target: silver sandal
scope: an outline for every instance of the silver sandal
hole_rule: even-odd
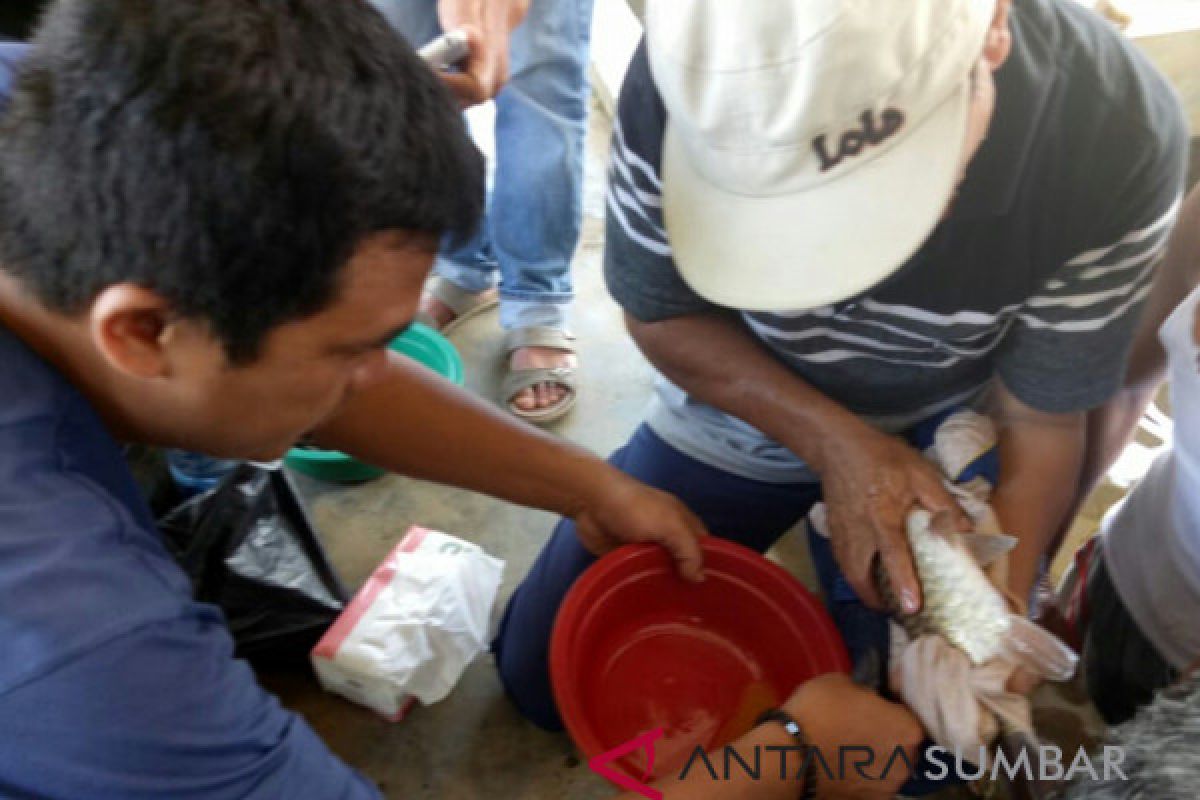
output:
[[[509,369],[502,383],[501,392],[509,411],[519,418],[535,424],[544,424],[560,420],[575,406],[578,395],[578,368],[563,366],[553,368]],[[511,330],[506,334],[505,349],[506,357],[510,359],[513,352],[526,347],[542,347],[560,350],[570,354],[577,352],[573,343],[577,337],[566,331],[550,327],[525,327]],[[534,411],[525,411],[515,406],[513,400],[520,392],[545,383],[557,384],[567,390],[562,400],[552,406]]]

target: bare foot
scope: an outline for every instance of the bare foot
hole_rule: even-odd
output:
[[[457,316],[453,310],[429,293],[423,291],[419,304],[419,312],[428,316],[436,322],[436,329],[440,331],[453,321]]]
[[[578,367],[578,359],[575,354],[554,348],[538,347],[527,347],[516,350],[512,353],[510,364],[513,370],[568,367],[573,368]],[[564,385],[552,382],[545,382],[524,390],[515,395],[511,402],[518,409],[525,412],[534,412],[552,407],[562,401],[570,392]]]

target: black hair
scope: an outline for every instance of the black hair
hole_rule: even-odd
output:
[[[0,121],[0,264],[53,310],[80,313],[105,287],[126,282],[154,289],[168,299],[182,316],[205,320],[236,362],[253,360],[265,334],[279,324],[318,312],[335,298],[341,270],[366,235],[390,229],[463,239],[472,232],[483,210],[483,163],[446,88],[399,35],[363,0],[60,0],[52,5],[37,30],[30,56],[21,68],[10,107]]]

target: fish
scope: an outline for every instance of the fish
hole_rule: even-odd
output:
[[[928,511],[915,509],[907,519],[906,533],[923,599],[921,609],[913,614],[905,614],[898,596],[881,564],[877,565],[876,578],[889,610],[911,639],[928,634],[938,634],[962,651],[976,665],[982,665],[1005,652],[1007,639],[1013,627],[1011,611],[1005,598],[986,575],[965,539],[959,535],[945,532],[945,524]]]
[[[881,564],[876,565],[876,580],[889,612],[913,640],[924,634],[939,634],[964,653],[976,667],[1001,655],[1052,682],[1070,681],[1079,659],[1075,652],[1055,636],[1023,615],[1013,613],[1006,599],[984,570],[1014,547],[1017,539],[999,534],[957,533],[950,516],[917,509],[908,515],[906,533],[922,595],[922,608],[914,614],[906,614]]]
[[[955,531],[950,516],[917,509],[907,518],[906,533],[922,595],[922,608],[914,614],[904,613],[898,596],[881,565],[876,566],[876,579],[890,612],[912,640],[928,634],[938,634],[966,655],[973,665],[980,666],[1002,656],[1051,680],[1068,680],[1074,673],[1078,657],[1063,642],[1021,615],[1013,613],[1005,597],[988,576],[984,568],[1010,551],[1017,541],[1012,537],[996,534],[961,534]],[[998,745],[1013,764],[1022,756],[1034,764],[1042,746],[1035,732],[1002,718]],[[1055,783],[1013,775],[1008,790],[1016,800],[1046,800],[1059,788]]]

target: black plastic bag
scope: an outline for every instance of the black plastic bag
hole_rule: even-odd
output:
[[[237,655],[260,665],[280,666],[307,663],[308,653],[345,606],[349,597],[333,569],[292,483],[282,469],[268,469],[244,463],[211,491],[195,497],[167,513],[158,522],[168,547],[191,579],[196,599],[222,608],[237,645]]]

